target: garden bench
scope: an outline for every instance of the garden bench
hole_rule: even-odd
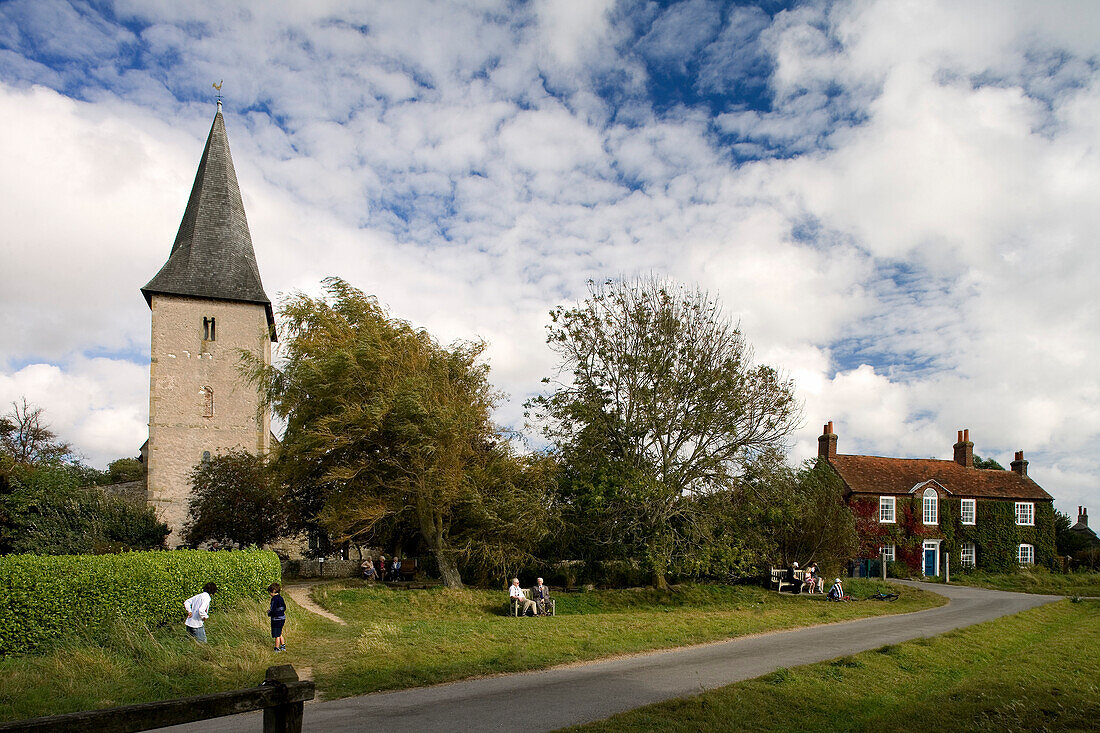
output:
[[[771,568],[771,585],[774,586],[776,591],[780,592],[785,585],[790,586],[792,585],[791,581],[786,579],[787,570],[783,569]]]
[[[517,617],[521,616],[520,607],[515,598],[509,597],[506,608],[506,612],[510,615]],[[554,598],[547,599],[547,611],[546,615],[551,616],[556,615],[555,602]],[[524,588],[521,589],[528,600],[534,600],[533,595],[533,588]]]

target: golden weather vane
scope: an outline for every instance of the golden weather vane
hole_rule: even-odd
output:
[[[220,104],[222,100],[222,96],[221,91],[224,80],[221,80],[217,83],[211,86],[218,92],[217,96],[217,100]]]

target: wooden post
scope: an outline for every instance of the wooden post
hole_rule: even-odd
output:
[[[944,553],[943,558],[944,556],[945,583],[950,583],[950,553]]]
[[[264,708],[264,714],[263,733],[301,733],[304,709],[304,701],[282,703],[276,706]],[[285,691],[287,683],[298,682],[299,678],[291,664],[269,667],[266,671],[264,686],[276,686]]]
[[[885,547],[880,552],[880,568],[881,580],[885,581],[887,576],[886,567],[886,558]]]

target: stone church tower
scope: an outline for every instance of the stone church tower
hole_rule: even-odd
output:
[[[170,529],[169,546],[177,546],[187,517],[191,485],[189,475],[196,465],[223,450],[240,449],[261,454],[270,450],[270,413],[261,408],[259,392],[238,373],[239,349],[249,352],[269,363],[276,334],[271,303],[262,285],[219,103],[183,217],[168,260],[141,292],[150,306],[152,327],[150,379],[149,438],[145,452],[147,500]]]

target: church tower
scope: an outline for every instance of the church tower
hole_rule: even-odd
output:
[[[271,343],[277,340],[272,307],[262,285],[219,103],[169,260],[141,291],[151,309],[151,342],[149,436],[146,452],[147,500],[170,529],[169,546],[179,545],[191,491],[190,473],[196,465],[224,450],[239,449],[264,455],[270,448],[270,413],[262,409],[259,391],[239,374],[239,349],[271,362]]]

